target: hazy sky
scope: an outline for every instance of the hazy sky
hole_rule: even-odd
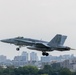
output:
[[[69,46],[73,48],[76,48],[76,0],[0,0],[0,39],[4,39],[13,37],[22,36],[29,38],[41,39],[44,40],[49,41],[57,34],[63,34],[68,36],[67,41],[66,39],[65,45]],[[14,49],[17,47],[13,45],[7,44],[0,42],[0,55],[5,55],[9,58],[12,58],[16,55],[20,55],[22,51],[27,51],[28,53],[32,52],[30,50],[26,49],[26,47],[23,48],[22,47],[20,52],[18,52]],[[54,52],[50,52],[50,55],[58,55],[62,54],[60,55],[67,54],[72,54],[76,55],[76,51],[59,52],[55,51]],[[41,52],[37,52],[39,56],[41,56]]]

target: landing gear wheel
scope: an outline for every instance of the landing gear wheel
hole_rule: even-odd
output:
[[[43,56],[47,54],[43,52],[42,54]]]
[[[17,51],[21,50],[19,49],[21,48],[16,48]]]
[[[50,54],[48,53],[43,52],[42,54],[44,57],[44,55],[48,56]]]
[[[50,53],[46,53],[46,56],[50,55],[48,54]]]

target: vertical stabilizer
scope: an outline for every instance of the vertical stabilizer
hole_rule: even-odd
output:
[[[50,46],[56,46],[63,45],[67,37],[68,36],[60,35],[62,34],[58,34],[47,44]]]

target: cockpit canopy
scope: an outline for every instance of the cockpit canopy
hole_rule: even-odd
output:
[[[17,37],[15,38],[17,39],[23,39],[25,37],[19,37],[21,36]]]

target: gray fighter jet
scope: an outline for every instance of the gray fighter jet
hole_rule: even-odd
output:
[[[74,50],[72,48],[65,46],[63,46],[64,43],[67,37],[67,36],[59,34],[57,34],[50,42],[39,40],[27,38],[22,37],[18,37],[14,38],[1,40],[1,42],[13,44],[19,46],[19,47],[15,49],[19,51],[19,49],[23,46],[27,46],[28,50],[29,49],[35,50],[42,51],[42,55],[44,55],[48,56],[49,54],[46,52],[51,51],[57,50],[60,51],[65,51]]]

